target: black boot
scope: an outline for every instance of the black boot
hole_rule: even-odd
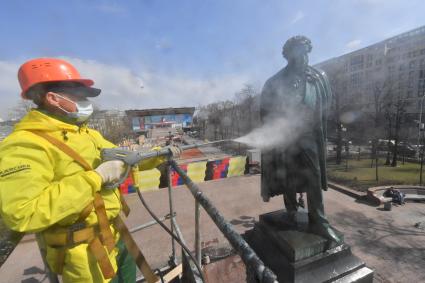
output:
[[[332,228],[324,215],[315,214],[310,212],[308,213],[309,223],[309,230],[314,234],[320,235],[330,241],[336,242],[337,243],[341,243],[342,241]]]
[[[296,209],[295,211],[290,210],[292,211],[287,211],[287,213],[285,219],[286,224],[292,227],[297,227],[297,213]]]
[[[330,223],[310,223],[309,227],[311,232],[315,234],[323,237],[330,241],[332,241],[338,243],[342,243],[342,239],[339,238],[335,231],[329,224]]]

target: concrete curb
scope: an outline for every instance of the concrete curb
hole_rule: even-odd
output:
[[[348,187],[332,182],[328,182],[328,187],[342,193],[354,198],[358,199],[366,196],[366,193],[357,191]]]

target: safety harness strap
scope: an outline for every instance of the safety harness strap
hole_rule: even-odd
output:
[[[91,166],[75,151],[70,147],[64,143],[57,139],[49,135],[42,131],[34,130],[28,130],[31,132],[43,138],[48,141],[59,149],[61,150],[69,156],[80,165],[87,171],[88,171],[92,170]]]
[[[111,231],[104,204],[104,202],[99,192],[95,192],[94,199],[93,203],[89,204],[90,208],[94,206],[96,215],[97,215],[100,231],[102,243],[107,247],[109,252],[111,252],[115,245],[114,238]],[[79,164],[87,171],[92,170],[92,167],[75,151],[70,147],[64,143],[49,135],[44,132],[34,130],[33,133],[45,139],[54,145],[76,161]],[[80,215],[79,219],[83,218],[83,221],[89,214],[89,209],[87,206]],[[84,218],[82,217],[87,216]]]
[[[129,252],[135,261],[139,269],[142,273],[146,279],[148,283],[157,282],[159,279],[154,273],[145,258],[143,254],[137,245],[124,222],[120,216],[117,216],[114,220],[114,227],[120,232],[122,239],[126,246]]]
[[[59,228],[48,230],[43,234],[45,242],[50,246],[55,247],[73,247],[76,245],[83,243],[90,243],[99,233],[98,226],[89,226],[91,227],[82,228],[78,230],[73,231],[64,227],[65,228]]]
[[[109,221],[106,214],[106,211],[104,203],[100,193],[96,192],[94,198],[94,202],[93,202],[98,221],[102,243],[107,247],[109,252],[110,252],[114,249],[115,245],[115,243],[113,235],[111,231]]]
[[[54,145],[76,161],[80,165],[87,171],[92,170],[92,167],[75,151],[66,144],[47,134],[41,131],[33,130],[29,130],[33,133],[45,139]],[[125,215],[128,216],[130,211],[130,209],[128,205],[123,197],[121,190],[120,193],[120,201],[122,205],[122,209]],[[85,208],[80,216],[79,220],[83,220],[87,218],[93,208],[93,204],[91,202],[90,205]]]
[[[129,213],[130,213],[130,209],[128,205],[123,196],[122,192],[120,190],[120,199],[122,206],[122,210],[125,216],[128,217]]]
[[[78,220],[75,222],[83,222],[89,215],[92,211],[94,207],[93,202],[92,202],[88,204],[83,210],[80,214]]]
[[[103,275],[107,279],[113,278],[115,274],[104,247],[101,245],[104,244],[110,253],[115,246],[114,238],[110,228],[109,221],[107,217],[104,202],[100,194],[97,191],[94,196],[94,201],[87,206],[80,214],[78,221],[82,221],[87,218],[94,207],[97,216],[100,233],[100,240],[98,236],[93,237],[94,229],[85,229],[78,234],[78,231],[72,232],[73,240],[88,240],[90,250],[97,260]],[[129,252],[134,259],[139,269],[146,279],[148,283],[155,282],[159,280],[147,262],[143,254],[137,245],[121,217],[117,216],[114,220],[114,226],[119,232]],[[31,130],[31,132],[45,139],[71,157],[87,171],[92,170],[91,166],[75,151],[66,144],[47,134],[41,131]],[[58,259],[58,271],[63,269],[65,250],[64,248],[60,248]],[[120,199],[122,206],[122,210],[127,217],[130,210],[123,196],[120,191]],[[63,240],[59,237],[48,242],[52,242],[56,240],[61,243],[68,243],[70,239]],[[80,238],[75,236],[80,234]]]
[[[93,207],[94,207],[98,220],[101,240],[108,250],[109,253],[115,248],[115,241],[108,220],[104,203],[100,193],[96,192],[94,195],[94,201],[87,206],[80,214],[79,219],[81,221],[88,217]],[[92,168],[79,154],[66,144],[42,131],[31,130],[31,132],[45,139],[69,156],[87,171],[93,170]],[[98,261],[100,267],[105,278],[112,278],[108,275],[114,273],[114,271],[108,257],[105,258],[105,254],[94,254],[94,255]],[[93,247],[90,246],[99,244],[100,242],[97,236],[89,244],[90,249],[93,253],[96,252],[106,251],[99,249],[97,246]],[[58,260],[59,262],[63,260],[63,256],[59,252]],[[108,264],[105,264],[107,260]],[[58,269],[60,270],[64,267]]]
[[[110,279],[114,277],[115,275],[114,269],[109,259],[109,257],[104,247],[101,242],[100,243],[99,237],[95,237],[89,244],[89,248],[92,253],[95,257],[98,263],[103,275],[105,279]]]
[[[56,270],[58,274],[62,274],[63,273],[63,269],[65,262],[65,248],[61,247],[57,249],[57,257],[56,266]]]

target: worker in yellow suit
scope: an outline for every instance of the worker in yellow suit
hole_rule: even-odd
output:
[[[77,70],[67,61],[51,58],[41,58],[29,61],[22,65],[18,73],[23,98],[32,100],[39,108],[32,110],[15,126],[14,130],[0,145],[0,213],[5,223],[13,230],[23,232],[36,232],[41,235],[47,246],[47,261],[51,270],[62,275],[63,282],[135,282],[136,274],[136,267],[120,237],[120,233],[113,223],[122,209],[119,189],[102,189],[102,184],[117,181],[124,171],[124,163],[118,160],[102,162],[100,157],[101,149],[115,147],[112,143],[103,138],[100,133],[87,127],[86,123],[93,111],[92,104],[87,98],[99,95],[101,90],[93,87],[94,81],[81,78]],[[140,164],[141,169],[151,169],[163,162],[164,158],[156,158]],[[179,149],[174,147],[169,149],[176,155],[180,154]]]

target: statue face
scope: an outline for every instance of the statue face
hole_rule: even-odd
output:
[[[287,61],[288,59],[288,65],[289,65],[293,68],[300,71],[305,70],[308,65],[308,54],[305,49],[301,45],[300,48],[296,48],[292,49],[288,56]]]

